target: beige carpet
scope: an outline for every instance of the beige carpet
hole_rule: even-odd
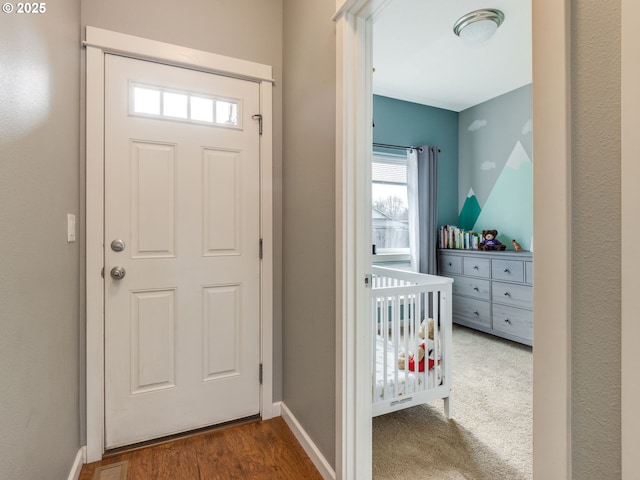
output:
[[[375,480],[400,479],[443,480],[527,480],[532,478],[532,348],[458,326],[454,326],[453,340],[454,350],[452,409],[452,420],[447,420],[443,413],[442,400],[427,406],[420,406],[373,418],[373,475]]]

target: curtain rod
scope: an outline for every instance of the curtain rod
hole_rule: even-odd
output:
[[[407,146],[394,145],[390,144],[385,144],[373,142],[373,146],[376,147],[394,149],[409,150],[416,149],[420,151],[424,150],[421,147]],[[442,152],[440,148],[438,148],[438,152]]]
[[[373,145],[375,147],[385,148],[394,149],[401,149],[405,150],[418,149],[418,147],[410,146],[402,146],[398,145],[386,144],[378,143],[374,142]]]

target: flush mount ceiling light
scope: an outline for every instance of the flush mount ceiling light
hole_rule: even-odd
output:
[[[472,44],[478,44],[487,40],[495,33],[497,29],[503,22],[505,17],[502,11],[495,9],[481,9],[469,13],[463,16],[456,21],[453,28],[454,33],[460,37],[465,43]]]

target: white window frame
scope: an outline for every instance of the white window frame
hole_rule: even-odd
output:
[[[243,105],[242,100],[234,98],[217,96],[203,93],[186,90],[179,90],[155,84],[154,85],[135,81],[130,81],[128,87],[129,92],[128,115],[132,116],[164,121],[179,122],[206,126],[239,130],[243,130],[242,119],[242,115]],[[160,94],[160,103],[161,111],[157,114],[139,112],[135,111],[135,89],[136,87],[156,91]],[[187,117],[178,117],[165,114],[162,110],[163,103],[162,96],[165,93],[172,93],[187,96]],[[211,100],[214,106],[212,110],[213,118],[212,122],[192,119],[189,114],[191,110],[189,105],[191,97],[196,97]],[[217,107],[215,106],[218,101],[234,104],[237,106],[237,124],[220,123],[216,121]]]
[[[410,264],[411,260],[411,253],[409,248],[403,248],[391,249],[393,248],[381,249],[377,248],[377,252],[373,257],[373,263],[376,264],[383,263]],[[407,157],[401,155],[377,152],[373,152],[372,157],[372,162],[395,164],[407,164]]]

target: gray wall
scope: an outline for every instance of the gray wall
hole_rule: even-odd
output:
[[[573,289],[572,294],[572,363],[573,403],[572,407],[573,477],[580,480],[616,479],[621,477],[620,438],[621,430],[620,407],[620,317],[621,260],[620,237],[621,223],[620,184],[621,135],[620,98],[620,24],[621,6],[618,0],[573,0],[571,48],[573,52],[571,83],[572,93],[573,162],[572,173],[573,241],[572,264]]]
[[[272,66],[275,83],[273,91],[274,125],[273,169],[274,185],[274,337],[274,401],[280,400],[282,396],[282,217],[282,36],[282,0],[215,0],[184,2],[164,0],[112,0],[108,1],[82,0],[81,17],[82,33],[87,25],[247,60]]]
[[[458,224],[460,228],[481,232],[485,229],[497,229],[499,233],[497,238],[510,250],[514,249],[510,240],[516,239],[525,250],[530,250],[533,231],[533,176],[532,115],[532,88],[529,84],[467,109],[459,113],[458,135],[460,144],[459,151],[458,204],[460,209]]]
[[[79,214],[79,90],[80,68],[79,0],[60,0],[47,5],[47,13],[35,15],[0,14],[0,164],[0,377],[0,478],[10,480],[62,479],[67,477],[80,446],[79,406],[79,243],[66,243],[66,213]]]
[[[330,19],[336,7],[332,0],[285,0],[284,33],[284,204],[283,217],[284,235],[284,342],[283,363],[284,383],[283,400],[311,437],[331,466],[335,461],[335,183],[335,25]]]
[[[458,208],[461,209],[466,199],[469,189],[473,188],[480,205],[485,203],[517,142],[521,144],[528,156],[532,159],[532,89],[530,84],[459,112],[459,151]],[[485,163],[492,163],[491,168],[483,167]]]

